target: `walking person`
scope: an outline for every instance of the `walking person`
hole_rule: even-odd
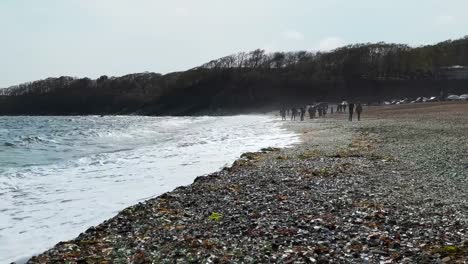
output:
[[[348,106],[349,110],[349,121],[352,121],[354,110],[355,106],[354,103],[350,102]]]
[[[363,110],[362,106],[360,102],[359,101],[356,107],[356,111],[358,119],[358,121],[360,121],[360,117]]]
[[[294,106],[291,110],[291,120],[295,120],[297,113],[298,112],[296,108]]]
[[[311,119],[313,119],[315,115],[315,110],[314,106],[309,106],[308,111],[310,118]]]
[[[300,120],[303,121],[304,121],[304,116],[306,111],[304,107],[301,107],[300,110]]]
[[[280,110],[280,114],[282,118],[282,120],[286,120],[286,110],[287,109],[283,108]]]

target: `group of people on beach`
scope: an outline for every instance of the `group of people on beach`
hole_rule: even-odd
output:
[[[282,120],[286,120],[289,115],[291,114],[291,120],[296,120],[296,117],[302,121],[304,121],[305,116],[306,112],[308,112],[311,120],[317,116],[322,117],[324,117],[328,111],[328,104],[318,104],[316,105],[310,105],[303,107],[295,108],[297,107],[292,107],[291,109],[285,108],[280,109],[280,115],[282,116]]]
[[[284,107],[280,109],[280,113],[282,120],[286,120],[290,115],[290,120],[294,121],[297,117],[300,121],[304,121],[305,115],[307,111],[311,120],[317,117],[325,117],[329,111],[332,115],[334,112],[334,107],[328,103],[323,102],[321,103],[317,103],[301,107],[296,107],[288,108]],[[349,121],[352,121],[353,119],[354,112],[356,112],[358,121],[361,119],[361,114],[363,110],[362,104],[359,101],[356,105],[353,103],[344,102],[337,104],[336,113],[346,113],[348,109]]]

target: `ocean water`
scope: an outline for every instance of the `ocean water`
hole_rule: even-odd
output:
[[[298,136],[281,128],[280,123],[267,116],[248,115],[227,117],[140,117],[136,116],[80,117],[0,117],[0,263],[6,263],[34,255],[51,247],[60,241],[74,238],[89,227],[98,224],[115,215],[121,210],[136,203],[172,190],[176,187],[192,183],[195,177],[215,171],[232,163],[242,152],[255,151],[267,146],[282,147],[299,142]]]

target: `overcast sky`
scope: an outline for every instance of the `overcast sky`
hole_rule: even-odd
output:
[[[0,0],[0,88],[28,81],[64,75],[95,78],[101,75],[119,76],[129,73],[148,71],[164,73],[188,69],[213,59],[237,52],[261,48],[271,51],[309,50],[329,50],[346,44],[381,41],[417,45],[437,43],[444,40],[460,38],[468,34],[468,0],[275,0],[59,0]]]

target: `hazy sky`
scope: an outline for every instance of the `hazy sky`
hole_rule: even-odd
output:
[[[468,35],[468,0],[229,0],[12,0],[0,0],[0,88],[23,82],[64,75],[95,78],[103,74],[114,76],[137,72],[151,71],[164,73],[188,69],[213,59],[237,52],[262,48],[269,51],[308,50],[328,50],[344,44],[381,41],[414,45],[429,44]]]

